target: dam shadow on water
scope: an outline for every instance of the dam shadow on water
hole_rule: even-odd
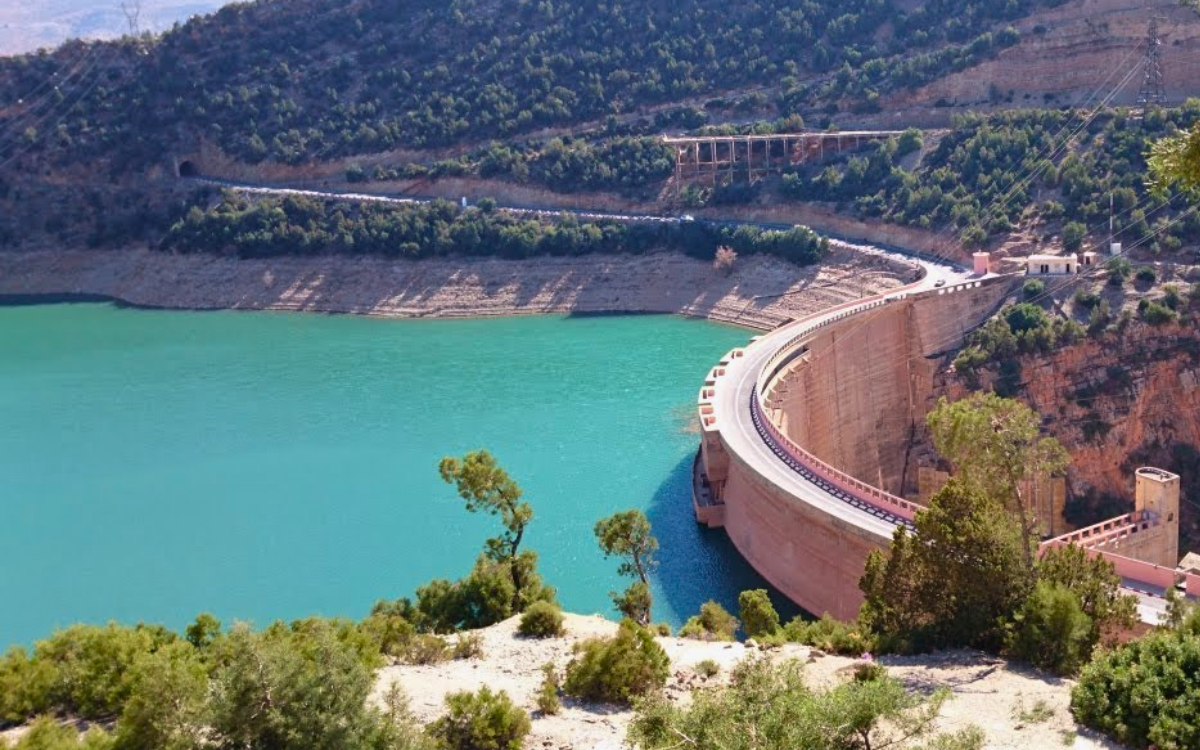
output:
[[[690,496],[693,456],[689,455],[674,467],[655,493],[646,512],[660,545],[655,591],[665,599],[666,608],[681,622],[697,613],[704,601],[715,600],[736,616],[738,612],[738,593],[749,589],[766,589],[783,622],[796,616],[808,614],[784,596],[755,571],[736,549],[723,529],[710,529],[696,522]],[[655,616],[656,621],[665,619],[661,609]]]

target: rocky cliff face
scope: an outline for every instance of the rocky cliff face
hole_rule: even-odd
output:
[[[1131,323],[1124,332],[1090,340],[1047,354],[1022,356],[1016,360],[1020,368],[1014,395],[1042,415],[1047,431],[1062,442],[1073,458],[1068,475],[1068,519],[1078,526],[1133,509],[1134,468],[1151,464],[1180,473],[1183,482],[1181,548],[1200,548],[1200,338],[1194,318],[1180,323],[1155,327],[1142,323]],[[953,400],[966,396],[973,389],[963,378],[944,367],[934,387],[935,398],[944,395]],[[992,365],[980,375],[984,389],[991,389],[1001,377],[1001,367]],[[914,452],[927,464],[934,455],[926,434],[918,439]]]
[[[1022,42],[987,61],[938,80],[918,90],[898,93],[887,100],[883,110],[888,113],[912,111],[929,113],[953,111],[954,107],[998,106],[1095,105],[1140,61],[1151,16],[1160,16],[1165,85],[1169,99],[1177,102],[1196,94],[1196,84],[1200,77],[1200,18],[1174,0],[1155,0],[1139,5],[1126,0],[1072,0],[1057,7],[1042,10],[1013,24],[1022,34]],[[1140,66],[1115,96],[1113,105],[1135,105],[1142,78]]]

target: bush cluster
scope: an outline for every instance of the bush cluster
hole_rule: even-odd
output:
[[[571,216],[552,218],[521,218],[509,212],[460,207],[446,200],[417,205],[390,205],[316,199],[302,196],[254,199],[227,191],[213,208],[191,207],[168,231],[159,246],[164,250],[234,254],[243,257],[337,254],[413,258],[449,256],[494,256],[517,259],[539,256],[575,256],[593,253],[634,254],[673,248],[710,261],[719,246],[731,246],[739,255],[768,254],[799,264],[818,263],[828,252],[829,242],[803,226],[781,231],[748,226],[733,228],[700,222],[629,223],[604,220],[582,224]]]
[[[585,700],[619,704],[631,704],[634,698],[645,695],[664,686],[669,673],[669,659],[650,631],[627,619],[620,624],[617,634],[609,639],[590,639],[576,646],[576,654],[567,667],[563,689],[566,694]]]
[[[528,607],[521,617],[518,628],[518,633],[522,635],[537,638],[559,637],[565,633],[563,625],[564,618],[560,607],[551,602],[539,601]]]
[[[711,641],[734,641],[739,624],[736,618],[715,601],[710,600],[701,606],[699,614],[688,619],[679,632],[679,637]]]

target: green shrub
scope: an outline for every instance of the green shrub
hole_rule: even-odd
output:
[[[733,641],[738,627],[738,621],[718,603],[710,600],[702,605],[699,614],[690,618],[679,631],[679,637],[711,641]]]
[[[1077,305],[1090,310],[1094,308],[1101,302],[1101,298],[1095,291],[1088,289],[1079,289],[1074,296],[1074,300]]]
[[[609,639],[591,639],[576,646],[576,654],[567,667],[564,692],[582,699],[629,705],[633,698],[647,694],[664,686],[668,675],[669,660],[665,652],[655,641],[651,632],[626,618],[621,624],[616,635]]]
[[[785,626],[784,633],[788,641],[810,646],[828,653],[851,656],[858,656],[876,651],[875,640],[866,629],[855,623],[842,622],[825,613],[818,621],[807,621],[801,617],[796,617]]]
[[[543,679],[538,689],[536,700],[537,707],[544,715],[555,715],[561,710],[561,703],[559,695],[561,689],[561,681],[557,671],[552,663],[548,663],[542,666]]]
[[[1037,279],[1030,279],[1023,284],[1023,295],[1026,300],[1031,300],[1038,297],[1044,293],[1046,288],[1044,281]]]
[[[1082,610],[1078,596],[1061,584],[1039,581],[1019,612],[1014,617],[1014,624],[1007,637],[1006,646],[1009,653],[1038,667],[1062,675],[1074,674],[1086,659],[1090,651],[1092,621]]]
[[[747,636],[751,638],[767,637],[776,635],[781,629],[779,616],[772,604],[768,594],[765,589],[743,591],[739,596],[739,612],[743,629]]]
[[[707,659],[697,663],[695,666],[695,671],[706,678],[710,678],[716,676],[720,671],[720,666],[715,660]]]
[[[558,637],[565,633],[563,625],[564,618],[560,607],[550,602],[535,602],[522,614],[518,628],[519,634],[530,637],[541,638]]]
[[[363,635],[376,645],[379,653],[395,657],[403,656],[407,651],[409,644],[416,633],[416,629],[409,620],[398,614],[379,613],[373,613],[360,623],[359,628]]]
[[[1064,249],[1070,252],[1077,252],[1081,248],[1087,232],[1086,226],[1078,222],[1069,222],[1063,227],[1062,238]]]
[[[203,731],[207,696],[209,685],[208,672],[198,650],[188,642],[180,641],[163,647],[156,652],[139,655],[131,671],[132,690],[117,725],[117,736],[122,750],[199,750],[201,744],[198,740]]]
[[[981,747],[982,742],[972,745],[947,745],[943,736],[932,736],[933,721],[950,692],[942,689],[929,696],[908,692],[899,681],[887,677],[861,682],[850,681],[827,692],[816,692],[803,683],[803,665],[793,660],[780,662],[763,658],[745,660],[733,669],[729,685],[694,691],[690,702],[676,702],[660,694],[639,702],[627,736],[627,744],[647,750],[666,750],[670,748],[722,748],[726,750],[753,750],[761,748],[829,750],[856,748],[913,747],[921,740],[928,740],[933,748]]]
[[[1127,745],[1137,748],[1155,747],[1161,750],[1181,750],[1200,747],[1200,637],[1185,632],[1160,632],[1151,634],[1110,651],[1101,653],[1084,667],[1071,696],[1071,708],[1078,721]]]
[[[1176,320],[1176,313],[1169,307],[1159,302],[1142,300],[1145,305],[1139,304],[1139,312],[1143,320],[1151,325],[1163,325],[1172,322]]]
[[[663,637],[671,637],[672,633],[671,626],[665,622],[655,624],[654,629],[658,636]]]
[[[1154,267],[1144,266],[1138,268],[1135,275],[1136,280],[1145,283],[1154,283],[1157,279],[1157,275]]]
[[[140,626],[131,628],[111,624],[104,626],[76,625],[56,633],[48,639],[36,644],[32,662],[20,667],[19,659],[12,664],[24,673],[20,680],[25,683],[25,689],[18,689],[17,701],[36,711],[53,710],[87,719],[107,719],[120,714],[131,691],[131,670],[137,658],[177,639],[175,635],[161,628]]]
[[[526,712],[514,705],[505,690],[494,694],[487,686],[474,693],[465,691],[448,695],[445,700],[450,712],[430,725],[430,732],[447,750],[520,750],[531,727],[530,719]]]
[[[453,647],[453,658],[456,660],[463,660],[475,658],[482,658],[484,654],[481,634],[476,632],[460,633]]]
[[[416,665],[430,665],[442,663],[451,657],[451,650],[446,640],[440,636],[432,634],[417,634],[409,641],[402,658],[408,663]]]
[[[854,681],[859,682],[866,682],[883,679],[887,677],[887,670],[882,664],[870,659],[865,659],[854,664],[853,677]]]
[[[1106,265],[1109,275],[1108,280],[1111,285],[1120,286],[1128,279],[1132,272],[1132,267],[1127,259],[1120,257],[1116,257],[1109,260]]]
[[[115,738],[97,727],[81,735],[72,725],[60,723],[49,717],[43,717],[34,722],[27,733],[13,746],[13,750],[110,750],[116,746]],[[0,738],[0,749],[9,746]]]

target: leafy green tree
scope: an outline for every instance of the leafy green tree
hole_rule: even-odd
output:
[[[933,442],[939,453],[953,464],[956,477],[965,489],[976,491],[1003,504],[1020,521],[1026,564],[1032,573],[1037,544],[1040,539],[1037,515],[1022,495],[1022,486],[1026,481],[1063,472],[1069,463],[1069,454],[1055,438],[1040,436],[1040,418],[1023,403],[991,394],[975,394],[963,400],[950,402],[943,396],[927,419]]]
[[[597,522],[594,530],[600,546],[606,557],[616,556],[622,558],[618,571],[619,575],[638,578],[624,594],[610,593],[617,609],[625,616],[644,626],[650,624],[652,599],[649,587],[649,573],[658,565],[655,556],[659,543],[652,533],[649,520],[641,510],[633,509],[612,515]]]
[[[542,587],[536,572],[536,553],[519,550],[526,530],[533,517],[533,508],[521,499],[522,491],[486,450],[467,453],[462,459],[449,457],[442,459],[438,469],[444,482],[455,485],[460,497],[465,500],[468,511],[499,515],[505,531],[501,536],[488,539],[485,544],[485,556],[489,559],[508,566],[512,584],[511,610],[518,613],[540,596]]]
[[[1070,252],[1076,252],[1080,250],[1087,233],[1087,229],[1085,225],[1079,222],[1070,222],[1063,226],[1062,238],[1064,249]]]
[[[333,750],[363,746],[379,732],[378,716],[369,710],[366,703],[372,684],[372,675],[355,648],[340,641],[334,627],[316,622],[305,634],[294,634],[285,627],[274,627],[258,634],[238,625],[221,641],[216,655],[210,697],[209,743],[217,750],[302,750]]]
[[[1067,587],[1057,583],[1038,581],[1033,591],[1016,615],[1007,639],[1006,648],[1012,654],[1038,667],[1062,675],[1073,675],[1089,656],[1093,622],[1082,610],[1078,596]]]
[[[450,694],[445,698],[449,712],[431,725],[430,732],[446,750],[520,750],[531,726],[528,714],[513,704],[506,691],[493,692],[486,686],[475,693],[465,691]]]
[[[164,646],[154,652],[140,655],[133,665],[131,676],[132,688],[118,723],[118,743],[121,750],[197,750],[202,744],[209,673],[192,643],[181,641]]]
[[[873,551],[859,585],[865,596],[861,620],[893,648],[911,650],[968,646],[997,650],[1003,642],[1003,621],[1019,608],[1033,584],[1033,572],[1024,562],[1031,553],[1015,518],[995,499],[956,477],[932,498],[929,508],[916,514],[913,533],[901,526],[896,529],[889,552]]]
[[[185,628],[185,636],[188,642],[198,649],[204,650],[213,643],[221,633],[222,626],[219,620],[209,613],[202,613],[190,624]]]
[[[777,635],[781,629],[779,616],[770,600],[768,592],[764,589],[742,591],[739,596],[739,613],[742,627],[748,637],[755,638],[769,637]]]
[[[1071,591],[1078,599],[1081,610],[1090,620],[1091,626],[1083,647],[1084,658],[1089,657],[1106,635],[1132,629],[1138,621],[1136,596],[1122,592],[1122,582],[1112,563],[1098,555],[1094,556],[1075,544],[1047,549],[1037,564],[1038,579],[1052,585],[1060,585]]]

